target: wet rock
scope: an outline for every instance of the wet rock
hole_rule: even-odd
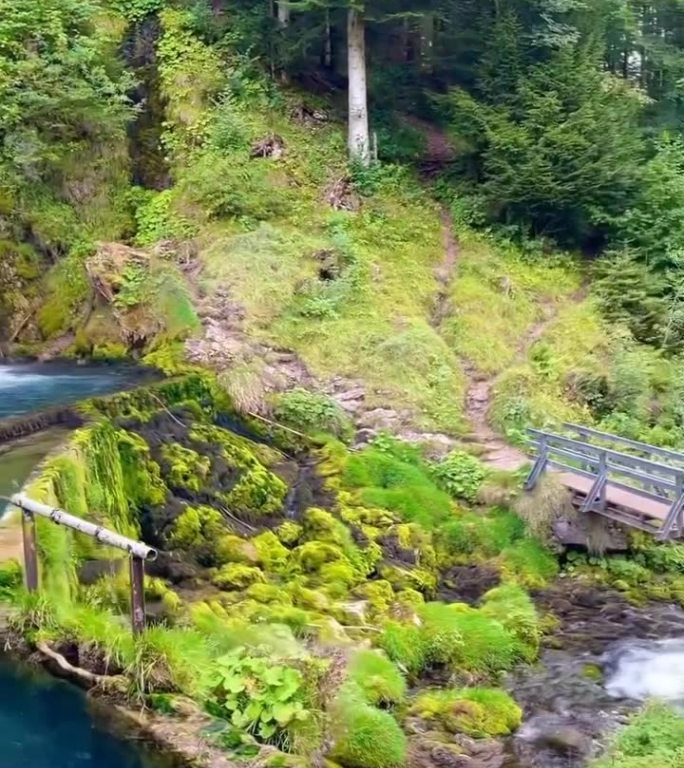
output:
[[[446,602],[455,602],[462,601],[471,604],[477,603],[485,593],[499,584],[500,580],[499,574],[496,568],[484,565],[470,565],[468,566],[455,566],[451,568],[444,574],[438,595],[439,599]]]
[[[553,533],[556,540],[564,546],[570,546],[581,547],[585,549],[595,549],[597,541],[596,521],[589,520],[587,514],[570,519],[561,517],[553,523]],[[607,552],[623,552],[628,550],[628,537],[625,529],[613,523],[606,523],[601,526],[600,537],[600,550]]]
[[[571,755],[582,756],[587,755],[591,751],[592,743],[591,738],[586,735],[577,729],[569,725],[556,725],[540,733],[534,741],[540,746],[545,747],[564,755]]]

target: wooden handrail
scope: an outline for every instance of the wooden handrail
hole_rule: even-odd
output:
[[[604,432],[593,428],[566,422],[561,426],[566,429],[576,432],[580,435],[594,437],[617,444],[624,445],[651,455],[664,457],[676,461],[681,462],[684,466],[684,453],[634,440]]]
[[[561,472],[562,481],[577,494],[575,498],[582,499],[581,512],[595,512],[653,533],[661,540],[684,535],[684,467],[679,463],[684,460],[684,455],[672,453],[676,460],[675,466],[566,436],[535,429],[528,429],[530,444],[537,458],[525,484],[525,490],[532,490],[547,467],[551,467]],[[670,452],[650,452],[647,444],[636,444],[640,451],[650,456],[657,455],[667,457]],[[593,480],[591,487],[580,490],[572,476]],[[598,433],[601,439],[608,441],[614,436]],[[615,495],[625,490],[628,495],[620,497]],[[665,507],[666,515],[655,513]],[[623,444],[635,446],[633,441],[627,441]]]

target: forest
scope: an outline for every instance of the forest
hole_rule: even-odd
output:
[[[684,765],[683,685],[663,702],[612,704],[604,695],[614,679],[605,638],[646,643],[658,655],[684,627],[684,546],[589,526],[581,541],[560,542],[552,522],[574,514],[552,480],[532,496],[521,495],[527,428],[574,422],[677,451],[684,451],[684,0],[170,0],[0,0],[0,360],[0,368],[27,360],[149,366],[170,378],[78,406],[79,429],[30,476],[29,494],[159,547],[162,557],[146,583],[155,623],[135,642],[123,622],[129,587],[124,567],[86,585],[80,568],[96,558],[91,542],[39,525],[42,597],[25,594],[18,565],[0,561],[0,599],[13,607],[8,633],[34,650],[46,644],[96,676],[116,700],[160,718],[201,724],[208,764],[268,768],[678,768]],[[555,686],[559,674],[559,695],[578,708],[570,726],[543,695]]]

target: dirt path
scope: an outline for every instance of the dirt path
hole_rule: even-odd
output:
[[[522,450],[508,444],[489,424],[489,413],[492,407],[494,388],[506,370],[490,376],[479,371],[471,363],[465,363],[464,367],[468,380],[465,402],[466,414],[472,426],[471,440],[483,449],[481,460],[493,468],[503,470],[515,470],[527,462],[528,458]],[[510,365],[514,366],[525,359],[534,343],[540,339],[556,316],[556,309],[550,304],[544,304],[543,309],[543,317],[534,324],[520,341],[515,358]]]

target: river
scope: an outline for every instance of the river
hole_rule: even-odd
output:
[[[0,655],[0,768],[166,768],[167,764],[141,746],[115,738],[103,726],[97,711],[91,711],[82,692],[68,683],[56,680],[45,673],[15,663]],[[0,418],[20,415],[37,410],[68,404],[90,396],[114,392],[131,386],[141,380],[141,372],[129,367],[80,366],[49,363],[0,365]],[[39,461],[66,438],[66,429],[54,428],[0,446],[0,495],[5,495],[18,489]],[[3,541],[0,535],[0,560]]]

